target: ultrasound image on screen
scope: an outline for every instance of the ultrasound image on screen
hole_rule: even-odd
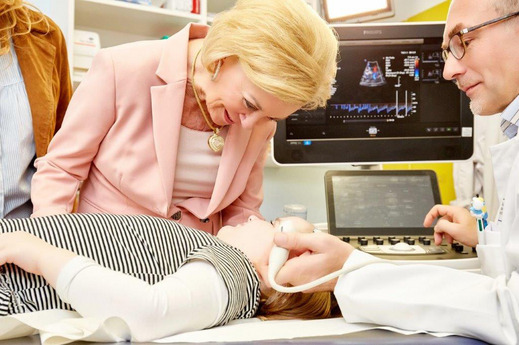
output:
[[[384,176],[332,176],[334,208],[336,228],[419,228],[423,226],[424,217],[435,203],[433,192],[429,176]]]
[[[402,138],[461,136],[460,120],[459,91],[454,84],[443,79],[442,72],[444,63],[441,57],[440,42],[435,40],[418,43],[411,39],[408,43],[385,41],[375,42],[354,42],[342,41],[336,79],[332,89],[332,96],[325,109],[310,111],[299,110],[288,118],[286,138],[292,140],[376,138]]]
[[[412,116],[417,113],[417,108],[420,90],[420,69],[421,61],[416,47],[410,46],[395,45],[384,49],[376,46],[372,47],[345,47],[341,50],[347,55],[348,63],[339,66],[335,87],[349,92],[336,92],[329,103],[329,111],[330,123],[337,123],[342,124],[350,122],[354,123],[358,121],[377,123],[378,122],[390,122],[406,120],[418,120]],[[357,75],[357,80],[351,77]]]

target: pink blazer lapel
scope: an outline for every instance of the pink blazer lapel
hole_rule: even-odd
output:
[[[220,165],[218,170],[214,188],[206,213],[208,215],[217,209],[226,195],[234,179],[239,167],[240,163],[243,163],[245,150],[246,151],[251,134],[250,130],[247,131],[236,125],[234,126],[230,126],[227,135],[224,148],[222,154]]]
[[[177,152],[185,88],[186,82],[179,82],[162,86],[155,86],[151,88],[152,112],[152,118],[153,136],[158,164],[161,173],[162,185],[164,189],[165,205],[166,207],[165,212],[167,213],[172,197]]]
[[[164,50],[155,74],[167,84],[152,87],[151,92],[153,135],[158,164],[161,172],[162,186],[164,187],[165,209],[164,213],[166,214],[171,203],[177,156],[178,143],[187,77],[187,52],[189,39],[205,37],[208,27],[202,25],[190,24],[166,41]]]

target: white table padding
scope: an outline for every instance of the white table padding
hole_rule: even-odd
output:
[[[75,341],[110,342],[122,341],[129,338],[130,330],[124,321],[115,317],[104,320],[85,318],[74,312],[59,310],[48,310],[39,312],[29,313],[0,317],[0,340],[31,335],[39,332],[42,345],[54,345],[65,344]],[[187,342],[191,343],[212,342],[236,342],[295,338],[339,335],[374,329],[384,329],[404,334],[414,334],[422,332],[401,330],[390,327],[383,327],[367,324],[348,324],[341,318],[320,320],[284,320],[262,321],[258,319],[236,320],[224,326],[198,331],[184,333],[164,338],[156,341],[158,343],[166,343]],[[451,334],[434,333],[435,336],[446,336]]]

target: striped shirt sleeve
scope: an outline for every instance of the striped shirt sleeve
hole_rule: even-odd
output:
[[[222,278],[227,288],[228,296],[228,303],[225,311],[215,325],[219,326],[226,324],[232,320],[254,317],[258,309],[260,297],[260,285],[258,276],[252,264],[244,254],[239,250],[231,246],[225,245],[208,245],[194,250],[188,257],[184,264],[192,260],[199,259],[207,261],[213,265]]]

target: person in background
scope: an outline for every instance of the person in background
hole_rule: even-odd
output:
[[[333,290],[345,318],[348,322],[363,322],[392,326],[409,330],[422,330],[451,333],[478,338],[492,344],[519,344],[519,139],[517,135],[519,116],[519,47],[519,2],[509,0],[453,0],[448,14],[443,43],[445,65],[443,74],[446,79],[455,81],[471,100],[472,112],[483,116],[501,112],[501,128],[509,140],[491,147],[494,176],[500,208],[495,222],[490,222],[483,231],[478,231],[476,219],[465,208],[445,205],[435,205],[425,217],[424,226],[429,227],[438,219],[434,229],[435,243],[439,244],[444,239],[476,247],[482,275],[434,265],[399,265],[386,261],[373,262],[374,258],[333,237],[320,234],[276,234],[275,244],[294,250],[293,255],[302,252],[312,254],[293,257],[280,271],[278,281],[297,285],[341,268],[366,265],[320,287],[321,290]]]
[[[37,170],[33,182],[32,198],[34,205],[33,217],[72,212],[76,193],[82,181],[78,210],[82,213],[147,214],[175,220],[191,227],[214,233],[223,225],[243,223],[251,214],[261,218],[259,210],[263,197],[262,188],[263,168],[268,146],[276,128],[276,121],[287,117],[299,108],[311,109],[324,105],[329,97],[335,74],[338,42],[333,30],[302,0],[238,0],[233,8],[217,16],[212,27],[190,24],[167,40],[138,42],[104,49],[95,57],[91,68],[74,94],[62,130],[52,141],[47,155],[36,161]]]
[[[36,170],[33,164],[35,158],[45,155],[51,139],[60,127],[72,93],[65,40],[58,26],[46,16],[29,8],[27,3],[21,0],[2,0],[0,4],[0,218],[8,218],[29,217],[33,211],[30,199],[31,179]]]
[[[119,317],[129,325],[132,341],[149,341],[178,333],[222,325],[232,320],[257,316],[264,319],[323,318],[332,316],[334,303],[329,292],[286,294],[274,292],[264,283],[267,275],[269,254],[273,244],[274,233],[280,222],[293,221],[289,218],[277,220],[272,224],[251,216],[249,221],[236,227],[224,226],[216,237],[204,232],[186,227],[171,220],[143,215],[111,215],[99,214],[66,214],[26,219],[0,220],[0,263],[2,271],[0,277],[0,316],[50,309],[74,309],[83,316],[100,318]],[[305,232],[304,221],[300,219],[296,226]]]

